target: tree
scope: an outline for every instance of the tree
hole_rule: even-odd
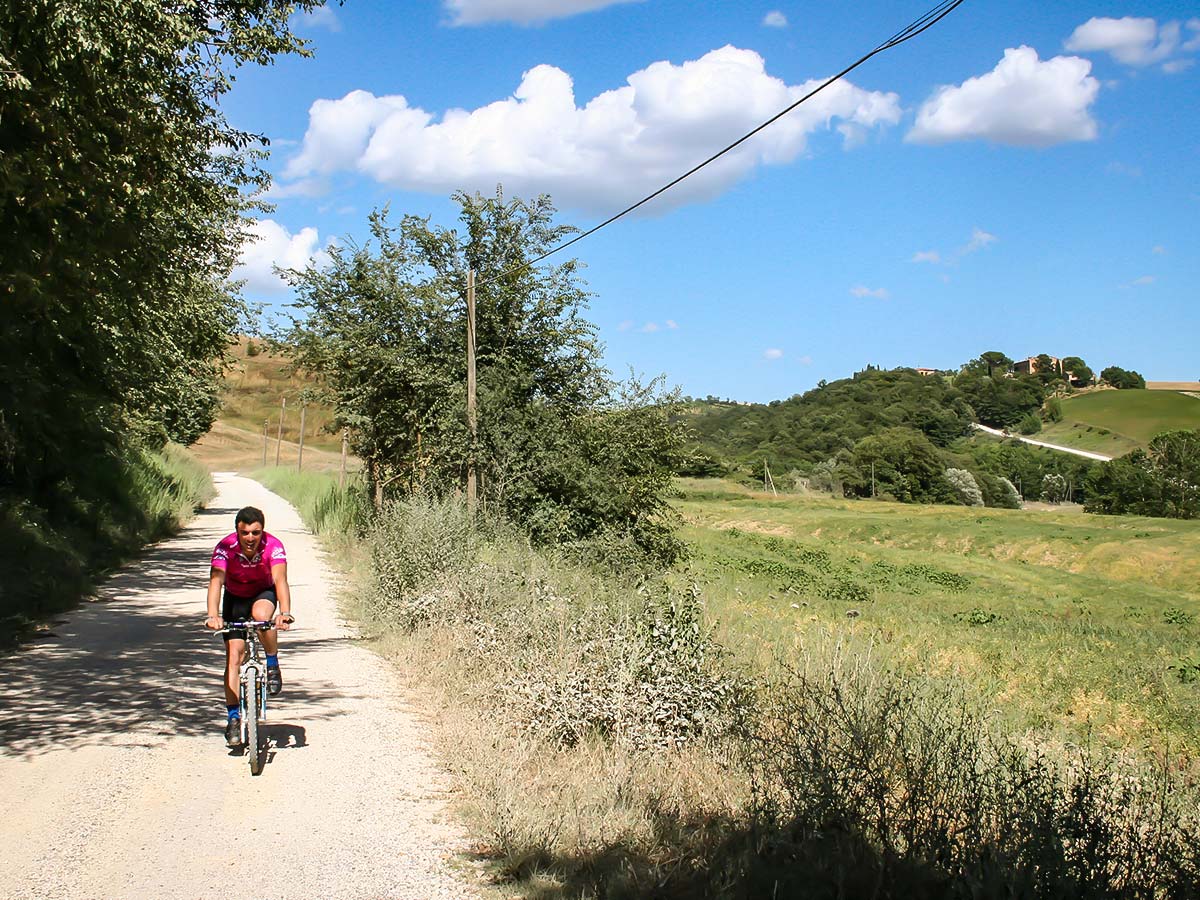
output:
[[[1019,495],[1014,485],[1006,478],[986,473],[980,473],[976,475],[976,480],[981,490],[985,505],[989,507],[1019,509],[1021,504]]]
[[[1094,379],[1094,373],[1079,356],[1071,356],[1062,359],[1062,368],[1064,376],[1085,386],[1090,385]]]
[[[873,469],[877,493],[884,493],[904,502],[956,502],[956,496],[945,476],[945,466],[935,446],[921,433],[908,428],[894,427],[869,436],[858,442],[853,451],[853,462],[863,484],[857,491],[864,496],[870,494],[869,472]]]
[[[1136,371],[1128,370],[1115,366],[1109,366],[1101,371],[1101,379],[1106,383],[1118,389],[1145,389],[1145,379]]]
[[[945,472],[946,479],[960,500],[964,505],[981,507],[985,505],[984,495],[972,473],[967,470],[955,468],[948,468]]]
[[[1162,484],[1163,516],[1188,519],[1200,516],[1200,431],[1177,430],[1157,435],[1151,440],[1148,451],[1149,462]]]
[[[1037,377],[1031,376],[1012,378],[992,378],[967,372],[959,375],[955,380],[955,386],[960,390],[981,423],[998,428],[1008,428],[1018,423],[1027,415],[1039,409],[1045,397],[1045,387]]]
[[[1162,498],[1163,483],[1146,452],[1139,448],[1124,456],[1101,464],[1088,474],[1086,484],[1088,495],[1085,510],[1093,513],[1162,516],[1165,508]]]
[[[96,453],[121,453],[125,443],[189,442],[207,430],[216,411],[223,353],[242,308],[226,284],[240,247],[242,214],[249,208],[243,193],[266,184],[256,162],[254,136],[229,126],[219,104],[238,65],[269,62],[276,54],[308,52],[286,25],[293,10],[319,7],[324,0],[195,0],[191,2],[68,0],[32,0],[0,9],[0,227],[6,238],[0,245],[0,480],[0,503],[6,497],[51,503],[59,485],[78,482],[75,472],[93,467]]]
[[[1054,358],[1047,354],[1043,353],[1037,356],[1035,360],[1036,367],[1034,373],[1039,380],[1046,384],[1061,377],[1061,368]]]
[[[602,365],[594,326],[582,316],[588,295],[579,281],[577,260],[537,268],[528,262],[559,243],[572,229],[555,224],[550,198],[508,200],[499,190],[494,198],[458,193],[462,231],[433,227],[428,220],[407,215],[394,227],[384,211],[371,215],[371,242],[332,249],[328,265],[290,274],[302,313],[283,340],[297,364],[317,374],[336,410],[336,425],[349,428],[379,503],[387,490],[448,492],[460,489],[468,464],[475,463],[484,500],[545,542],[570,543],[612,531],[629,538],[660,560],[678,552],[667,525],[672,516],[665,499],[672,473],[687,464],[678,398],[661,390],[661,383],[615,382]],[[478,434],[472,442],[465,409],[466,288],[468,269],[477,273]]]
[[[963,366],[961,371],[980,376],[985,376],[990,378],[1002,376],[1011,370],[1014,361],[1001,351],[987,351]]]
[[[1043,476],[1041,491],[1041,499],[1045,502],[1053,504],[1059,503],[1066,499],[1068,491],[1068,483],[1066,478],[1061,475],[1052,473]]]

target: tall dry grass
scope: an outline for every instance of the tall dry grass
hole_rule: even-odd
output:
[[[371,560],[353,594],[367,635],[398,664],[429,713],[436,741],[460,788],[460,808],[472,826],[501,893],[528,898],[994,897],[1195,898],[1200,882],[1200,793],[1170,761],[1141,759],[1007,732],[961,685],[902,673],[834,634],[803,642],[797,656],[764,664],[735,658],[717,644],[700,595],[653,577],[618,579],[534,547],[502,522],[472,523],[458,503],[417,498],[393,506],[361,535]]]

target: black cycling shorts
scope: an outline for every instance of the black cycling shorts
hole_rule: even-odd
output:
[[[269,600],[278,608],[278,601],[274,588],[262,591],[254,597],[248,598],[243,598],[232,595],[226,590],[223,597],[221,618],[227,623],[234,621],[245,621],[251,618],[253,604],[260,599]],[[236,637],[228,632],[222,635],[226,642]]]

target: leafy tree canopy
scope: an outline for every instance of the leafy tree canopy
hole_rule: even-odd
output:
[[[1126,455],[1096,467],[1088,477],[1089,501],[1086,507],[1088,511],[1111,514],[1128,514],[1191,519],[1200,516],[1200,430],[1166,432],[1153,438],[1147,450],[1137,449]]]
[[[337,425],[350,428],[356,452],[364,458],[377,500],[389,490],[444,492],[459,489],[470,464],[478,469],[482,498],[543,540],[569,543],[611,532],[661,559],[679,550],[670,535],[665,494],[673,471],[684,464],[682,423],[673,415],[675,400],[656,384],[616,383],[602,365],[594,326],[583,316],[588,295],[579,281],[577,260],[537,268],[528,262],[559,243],[572,229],[554,223],[554,209],[547,196],[528,202],[498,193],[492,199],[459,192],[461,230],[433,227],[428,220],[408,215],[392,226],[385,211],[372,215],[370,243],[331,249],[329,265],[291,274],[302,313],[282,342],[298,364],[318,375],[336,411]],[[466,415],[466,292],[469,269],[476,273],[478,432],[473,442]]]
[[[156,444],[169,437],[188,444],[206,430],[216,414],[221,357],[242,310],[225,285],[240,246],[244,194],[266,183],[255,163],[256,137],[229,126],[218,104],[239,65],[268,62],[278,53],[307,52],[286,24],[293,11],[322,5],[323,0],[193,0],[189,2],[69,0],[31,0],[0,8],[0,226],[5,236],[0,248],[0,493],[35,498],[69,476],[81,456],[133,437]]]
[[[1126,370],[1117,366],[1109,366],[1101,371],[1101,379],[1106,383],[1118,389],[1144,389],[1146,385],[1145,380],[1141,374],[1132,370]]]

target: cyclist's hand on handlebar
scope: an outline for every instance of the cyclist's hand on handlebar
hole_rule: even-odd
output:
[[[274,619],[274,624],[277,629],[281,631],[285,631],[290,629],[291,625],[294,621],[294,616],[289,613],[278,613]]]
[[[224,628],[224,622],[221,616],[217,615],[209,616],[205,619],[204,627],[210,630],[218,631]]]

